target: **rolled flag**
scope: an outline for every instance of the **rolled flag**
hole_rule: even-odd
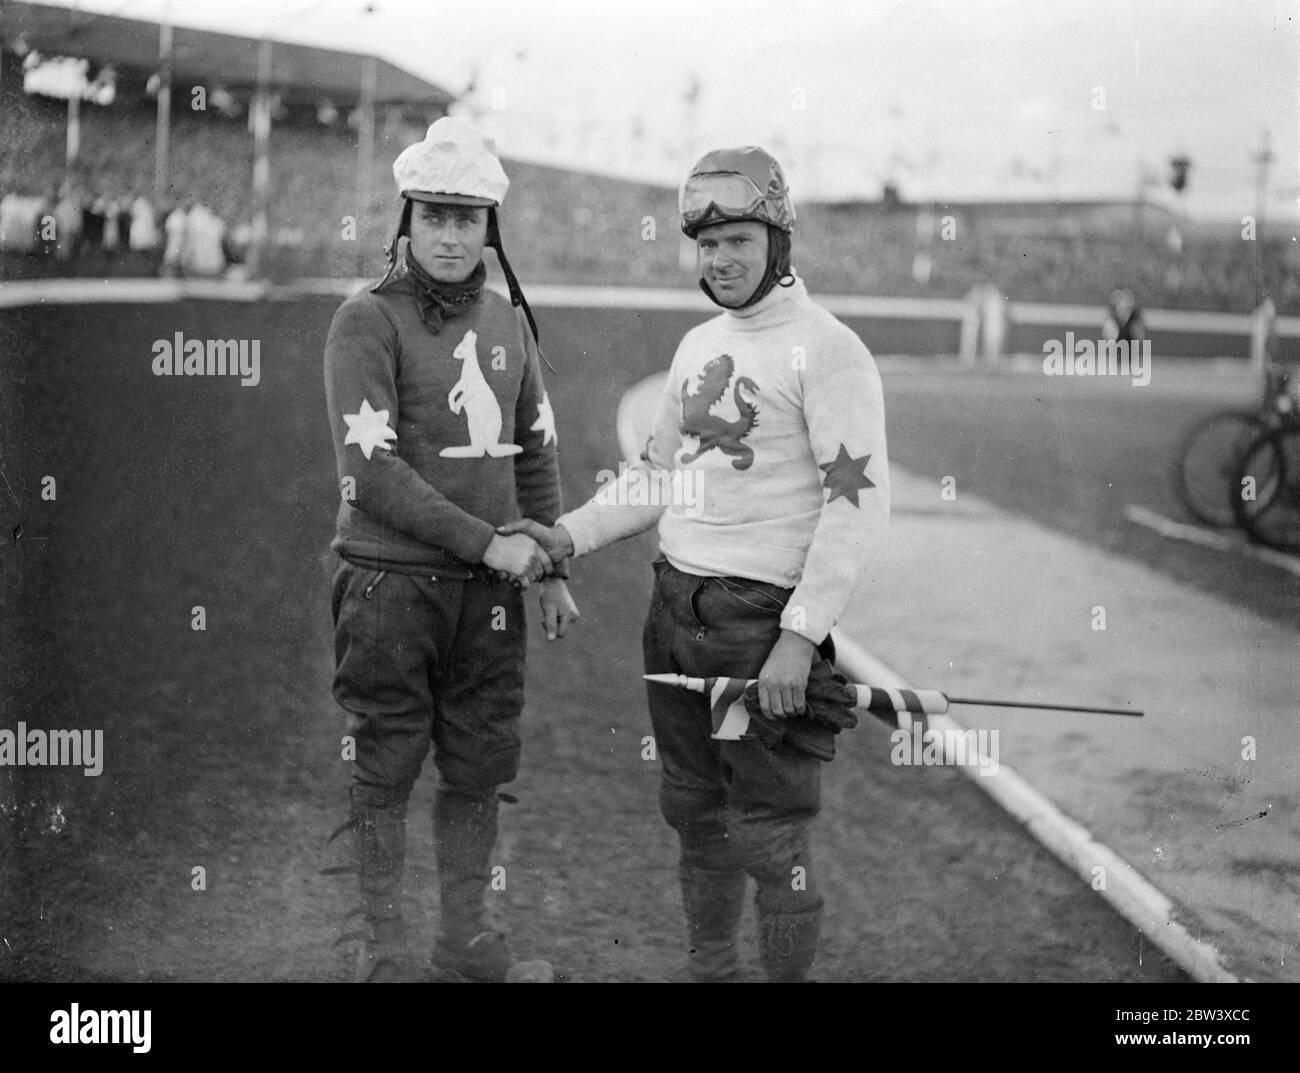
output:
[[[711,737],[720,740],[750,740],[757,736],[749,732],[749,715],[744,703],[744,692],[750,680],[727,677],[694,678],[675,674],[650,674],[644,676],[645,680],[676,686],[709,695],[713,730]]]
[[[643,675],[647,681],[676,686],[709,695],[713,730],[712,737],[717,740],[751,740],[758,736],[750,730],[751,717],[744,701],[745,689],[756,681],[726,677],[697,678],[669,673]],[[876,713],[942,714],[948,712],[947,700],[942,693],[930,690],[890,689],[854,684],[858,699],[856,707]]]
[[[911,721],[902,719],[903,713],[920,715],[947,714],[950,704],[1046,710],[1141,717],[1145,714],[1138,709],[1073,705],[1045,702],[951,697],[941,691],[899,688],[885,688],[852,683],[848,686],[857,692],[857,707],[876,713],[898,713],[901,726]],[[648,674],[643,676],[646,680],[711,694],[714,704],[715,732],[724,725],[730,730],[736,726],[740,716],[731,713],[745,689],[753,681],[725,678],[695,678],[674,674]],[[740,710],[744,707],[741,699]]]
[[[941,692],[933,690],[893,689],[876,687],[862,684],[854,684],[858,697],[858,707],[875,712],[884,711],[903,712],[926,715],[947,713],[949,702],[947,697]]]
[[[704,680],[710,697],[713,730],[712,737],[718,740],[746,740],[756,737],[749,730],[750,717],[744,702],[744,693],[749,681],[737,678],[721,677]]]

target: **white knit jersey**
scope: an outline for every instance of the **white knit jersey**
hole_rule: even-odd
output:
[[[801,280],[789,288],[777,287],[748,310],[728,310],[688,332],[675,353],[647,452],[652,480],[634,470],[558,521],[571,533],[578,556],[645,529],[658,519],[662,551],[678,569],[696,574],[746,577],[795,589],[782,616],[782,627],[820,643],[840,616],[886,526],[890,509],[884,407],[879,375],[869,351],[851,330],[809,299]],[[670,490],[672,502],[664,508],[663,491]]]

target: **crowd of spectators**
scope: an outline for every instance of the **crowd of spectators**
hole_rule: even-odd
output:
[[[217,277],[241,274],[249,241],[248,225],[232,229],[200,200],[186,199],[157,213],[149,199],[140,194],[120,195],[85,194],[68,182],[48,195],[9,192],[0,197],[0,250],[4,255],[5,276],[18,277],[50,275],[109,276]]]
[[[91,275],[241,273],[249,240],[253,146],[245,124],[181,109],[173,113],[168,176],[176,203],[153,207],[134,191],[152,190],[154,131],[149,111],[113,108],[83,110],[81,197],[73,190],[50,191],[51,177],[63,175],[64,115],[57,103],[25,98],[21,108],[0,109],[0,138],[20,149],[0,163],[1,276],[67,273]],[[1163,231],[1027,233],[962,227],[953,241],[935,240],[926,248],[927,272],[917,278],[917,208],[905,204],[836,206],[801,202],[795,262],[814,292],[959,297],[990,281],[1012,300],[1104,304],[1118,280],[1134,288],[1148,308],[1194,308],[1249,312],[1269,295],[1281,313],[1300,313],[1300,254],[1288,235],[1276,232],[1266,241],[1244,241],[1236,227],[1187,233],[1174,248]],[[512,262],[522,278],[535,282],[690,287],[692,251],[682,249],[674,189],[517,161],[506,162],[513,184],[502,214]],[[272,278],[377,275],[398,207],[387,162],[421,130],[380,128],[367,205],[358,205],[355,134],[346,128],[284,124],[271,130],[267,244],[260,269]]]

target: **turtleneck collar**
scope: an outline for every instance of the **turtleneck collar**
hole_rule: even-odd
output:
[[[792,302],[805,300],[807,296],[805,284],[792,267],[790,273],[796,282],[789,286],[776,285],[759,301],[750,307],[739,309],[724,308],[722,313],[738,322],[735,327],[750,327],[757,326],[782,312]]]

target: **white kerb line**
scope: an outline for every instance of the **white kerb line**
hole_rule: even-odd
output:
[[[1234,538],[1223,533],[1168,519],[1141,506],[1127,504],[1124,515],[1131,521],[1148,528],[1168,538],[1183,540],[1221,551],[1236,553],[1265,562],[1294,574],[1300,577],[1300,559],[1274,549],[1253,544],[1240,537]]]
[[[1035,838],[1085,881],[1091,883],[1094,867],[1104,867],[1107,879],[1106,888],[1096,893],[1198,982],[1242,982],[1223,966],[1216,948],[1192,936],[1176,919],[1177,906],[1114,851],[1096,839],[1085,827],[1070,819],[1003,761],[994,775],[982,778],[974,765],[957,765],[977,786],[1026,827]],[[838,665],[852,678],[894,688],[908,688],[903,678],[838,630],[833,631]],[[930,725],[943,731],[947,752],[951,731],[964,732],[964,728],[948,715],[930,715]]]

